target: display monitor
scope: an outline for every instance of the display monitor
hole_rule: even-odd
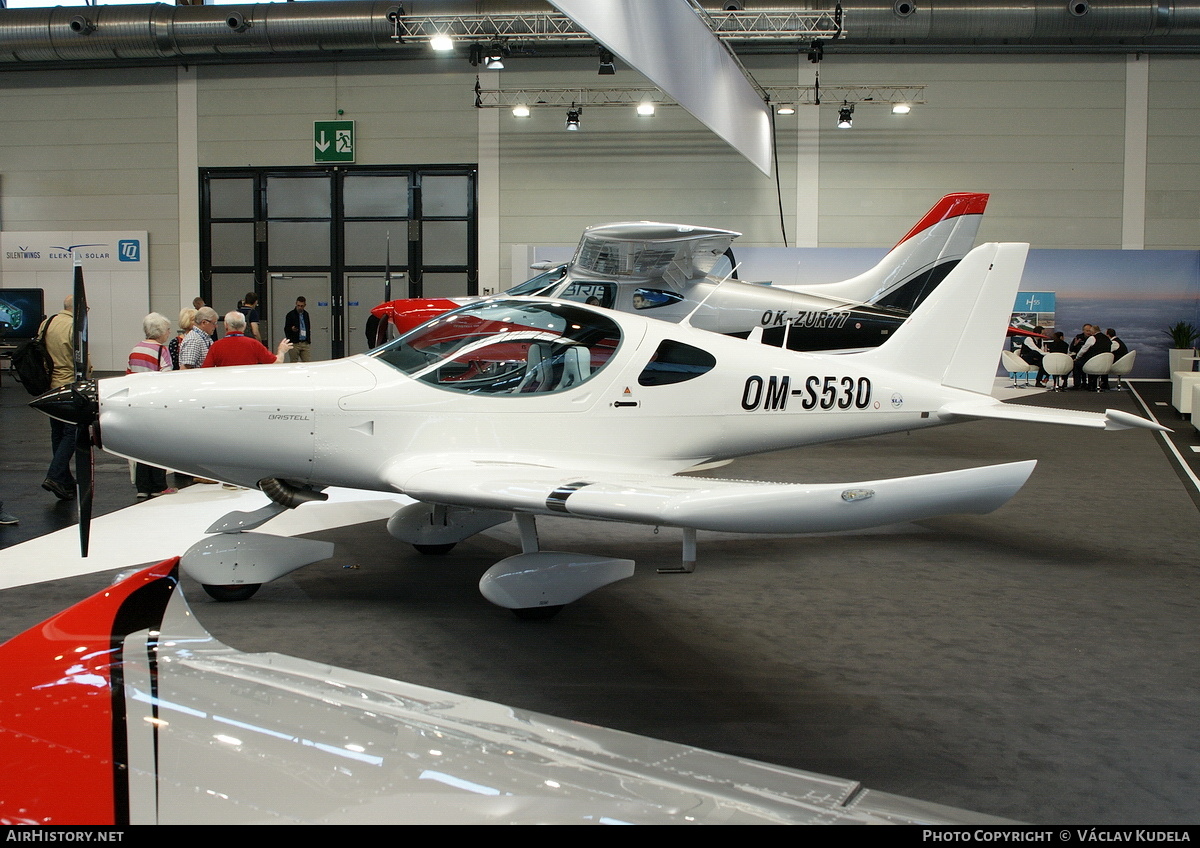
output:
[[[44,314],[44,290],[39,288],[0,288],[0,339],[29,339],[35,337]]]

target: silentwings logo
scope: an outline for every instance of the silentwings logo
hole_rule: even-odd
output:
[[[5,256],[6,259],[41,259],[41,252],[32,250],[27,246],[22,246],[18,245],[18,249],[14,251],[6,251]]]

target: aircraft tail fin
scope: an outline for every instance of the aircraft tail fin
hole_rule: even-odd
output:
[[[989,196],[984,193],[953,193],[942,197],[875,267],[849,280],[820,286],[819,293],[863,303],[912,311],[939,285],[974,245]]]
[[[985,394],[991,392],[1012,309],[1022,276],[1029,245],[1022,243],[989,243],[976,248],[964,257],[936,290],[881,347],[856,355],[879,361],[882,365],[950,387]]]

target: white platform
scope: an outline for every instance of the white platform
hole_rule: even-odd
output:
[[[233,510],[252,511],[270,503],[266,496],[257,490],[228,490],[217,484],[196,484],[175,494],[152,499],[92,520],[89,553],[86,559],[79,555],[79,533],[75,526],[0,551],[0,589],[159,561],[181,554],[192,544],[202,538],[210,524]],[[290,536],[388,518],[399,508],[413,501],[398,494],[332,488],[326,490],[329,501],[307,504],[279,515],[259,528],[261,532]]]

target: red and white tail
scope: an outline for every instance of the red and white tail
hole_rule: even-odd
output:
[[[939,200],[875,267],[851,279],[811,288],[821,294],[858,302],[913,311],[973,247],[988,199],[988,193],[950,193]]]

